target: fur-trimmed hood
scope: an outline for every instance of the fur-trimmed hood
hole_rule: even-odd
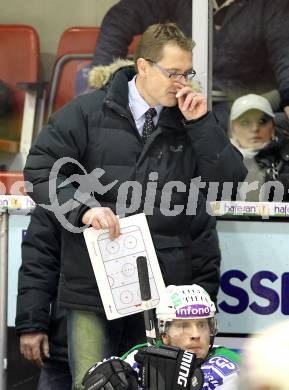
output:
[[[93,67],[89,73],[88,82],[90,88],[95,89],[99,89],[108,83],[111,78],[115,72],[122,68],[130,66],[134,66],[134,62],[130,60],[122,59],[118,59],[110,65],[102,66],[97,66]],[[191,80],[190,85],[195,92],[201,92],[201,88],[199,82],[195,80]]]
[[[93,67],[91,71],[89,72],[88,83],[90,88],[95,89],[99,89],[101,88],[108,83],[114,73],[120,69],[126,67],[130,66],[134,66],[134,62],[130,60],[120,59],[116,60],[116,61],[109,65],[103,66],[97,66]]]

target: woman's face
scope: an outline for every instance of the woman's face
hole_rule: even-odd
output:
[[[272,118],[268,116],[259,110],[254,109],[246,112],[232,122],[231,128],[232,132],[232,137],[242,148],[259,149],[263,147],[267,142],[271,140],[274,134],[274,127],[273,123]]]

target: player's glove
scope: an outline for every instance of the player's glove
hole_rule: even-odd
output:
[[[85,390],[138,390],[138,385],[137,374],[128,363],[119,359],[112,359],[99,364],[95,365],[88,370],[83,379],[82,383]]]
[[[202,370],[198,367],[201,363],[200,359],[196,359],[196,355],[188,351],[185,351],[175,347],[162,346],[158,348],[150,345],[149,347],[139,350],[135,356],[135,360],[139,363],[140,369],[140,382],[142,388],[152,390],[198,390],[202,388],[203,380]],[[197,375],[194,375],[195,371]]]

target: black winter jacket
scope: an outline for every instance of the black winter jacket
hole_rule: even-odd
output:
[[[287,132],[280,128],[276,128],[275,136],[271,142],[262,149],[259,152],[255,157],[255,160],[259,166],[264,172],[264,181],[278,181],[283,184],[284,190],[284,194],[283,201],[288,202],[289,200],[289,137]]]
[[[128,108],[128,81],[136,74],[132,66],[116,72],[108,88],[79,97],[51,116],[48,124],[41,132],[31,149],[26,164],[24,172],[25,179],[33,183],[34,190],[31,196],[38,203],[50,204],[49,193],[49,175],[52,167],[56,160],[64,156],[77,159],[89,174],[96,168],[102,168],[105,172],[100,180],[103,185],[118,181],[110,190],[102,195],[94,193],[95,198],[104,206],[109,207],[115,212],[118,189],[123,182],[134,181],[141,183],[143,192],[140,205],[135,213],[143,210],[144,198],[150,172],[158,172],[157,188],[153,215],[146,215],[157,253],[165,284],[189,284],[195,282],[204,286],[215,299],[219,280],[219,252],[215,228],[215,221],[206,214],[204,199],[200,197],[197,216],[186,215],[185,211],[175,216],[166,216],[160,209],[160,201],[166,182],[179,181],[185,184],[185,188],[172,190],[171,209],[177,205],[186,205],[188,200],[188,191],[191,179],[198,176],[204,181],[242,181],[247,174],[240,155],[217,124],[211,112],[194,123],[183,124],[181,114],[177,107],[163,109],[156,128],[146,144],[143,143]],[[92,310],[103,310],[92,269],[82,234],[74,234],[63,228],[62,235],[62,274],[60,282],[60,301],[68,307]],[[74,183],[67,183],[56,191],[60,204],[73,199],[77,188]],[[83,173],[76,164],[72,162],[61,167],[58,183],[63,183],[71,174]],[[71,223],[78,225],[88,206],[81,204],[67,215]]]
[[[60,272],[61,242],[61,226],[52,213],[38,206],[31,214],[31,220],[22,244],[22,263],[19,270],[16,321],[16,331],[18,335],[29,333],[36,331],[43,331],[49,335],[50,364],[57,361],[58,367],[60,362],[65,364],[68,363],[67,350],[67,343],[66,320],[65,311],[57,306],[56,302]]]
[[[282,107],[289,104],[289,4],[288,0],[237,0],[222,11],[222,29],[214,31],[213,50],[213,77],[214,89],[222,90],[228,93],[232,98],[251,92],[260,93],[274,89],[278,89],[281,95]],[[192,0],[122,0],[110,9],[102,22],[100,35],[97,42],[93,65],[102,65],[110,64],[114,58],[125,58],[127,54],[127,49],[134,35],[142,34],[149,25],[160,22],[175,21],[187,34],[191,35]],[[219,23],[220,15],[217,14]]]

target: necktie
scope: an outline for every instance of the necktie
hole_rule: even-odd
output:
[[[154,130],[155,128],[154,121],[153,123],[153,118],[157,113],[155,109],[156,108],[149,108],[145,113],[145,122],[143,128],[142,138],[144,143],[145,143]]]

